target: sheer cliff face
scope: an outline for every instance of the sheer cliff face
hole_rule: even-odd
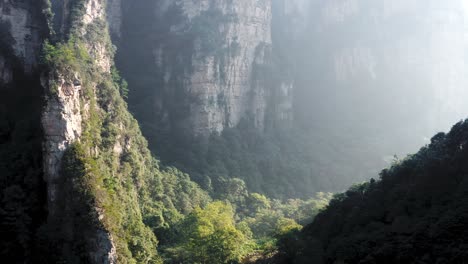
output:
[[[195,103],[190,103],[190,124],[195,134],[203,134],[209,132],[220,132],[226,127],[232,127],[238,124],[241,118],[251,114],[255,125],[261,128],[263,125],[266,106],[266,88],[262,84],[261,76],[256,76],[254,71],[258,71],[267,62],[271,46],[271,8],[269,0],[253,1],[244,0],[232,2],[226,1],[204,1],[180,1],[189,21],[206,20],[211,13],[219,12],[220,20],[216,22],[215,34],[219,34],[219,43],[213,43],[221,46],[205,47],[207,39],[202,36],[194,40],[194,52],[192,56],[192,72],[188,78],[187,92],[195,99]],[[212,54],[212,48],[217,49],[217,54]],[[206,25],[194,25],[202,27]],[[156,54],[160,53],[157,48]]]
[[[181,1],[158,1],[145,4],[147,8],[153,4],[153,10],[137,18],[129,18],[143,12],[141,4],[128,2],[124,11],[123,32],[115,32],[114,36],[120,36],[120,53],[127,53],[136,49],[142,49],[140,56],[145,57],[145,64],[139,65],[135,62],[135,67],[145,67],[154,80],[147,80],[130,76],[136,69],[123,70],[130,84],[136,91],[130,99],[136,105],[144,104],[153,109],[151,116],[146,121],[167,129],[183,129],[192,134],[199,135],[207,135],[212,132],[220,132],[227,127],[234,127],[244,118],[251,120],[256,127],[262,129],[265,122],[265,113],[272,94],[264,77],[265,73],[271,64],[271,33],[272,5],[270,0],[250,1],[206,1],[179,0]],[[137,23],[150,23],[137,33],[130,32]],[[138,97],[146,90],[152,90],[151,101],[145,96]],[[156,36],[148,39],[147,34]]]
[[[27,73],[31,73],[33,69],[37,64],[38,57],[42,42],[42,38],[45,33],[46,29],[43,22],[40,3],[31,3],[28,1],[14,1],[2,0],[0,3],[0,24],[2,43],[2,48],[9,51],[0,53],[0,84],[7,84],[11,82],[13,78],[13,59],[20,64],[22,69]]]

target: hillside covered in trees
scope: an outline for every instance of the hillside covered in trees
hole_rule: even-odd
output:
[[[424,147],[417,153],[402,160],[396,160],[391,167],[382,171],[379,179],[354,186],[344,193],[335,195],[325,210],[319,214],[313,223],[307,226],[293,239],[285,241],[285,263],[442,263],[465,263],[468,259],[468,212],[467,208],[468,200],[468,120],[455,125],[448,134],[441,133],[434,136],[429,145]]]

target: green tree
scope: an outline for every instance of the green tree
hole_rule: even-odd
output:
[[[184,248],[188,253],[191,263],[198,263],[202,264],[215,263],[238,263],[243,255],[244,249],[247,239],[242,232],[237,229],[235,225],[233,208],[230,204],[218,201],[209,204],[205,209],[196,208],[186,219],[184,226],[184,232],[187,237]]]

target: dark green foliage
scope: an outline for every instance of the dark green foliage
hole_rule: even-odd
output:
[[[112,79],[114,83],[119,89],[121,97],[125,99],[128,99],[128,95],[129,91],[128,88],[128,84],[125,79],[123,79],[120,75],[119,71],[114,67],[111,69],[111,73]]]
[[[52,10],[52,2],[51,4],[50,0],[42,0],[42,14],[44,15],[50,34],[52,35],[54,34],[53,23],[54,14]]]
[[[421,149],[418,153],[400,161],[396,161],[392,167],[381,172],[381,180],[354,186],[343,194],[336,196],[325,211],[318,215],[313,224],[307,226],[301,234],[296,245],[297,250],[289,251],[292,255],[295,263],[449,263],[465,263],[468,259],[467,248],[468,212],[466,208],[468,201],[467,189],[468,185],[467,171],[468,149],[466,145],[468,134],[468,121],[457,123],[448,134],[439,133],[432,138],[431,144]]]
[[[68,1],[66,7],[62,1],[58,1],[44,0],[50,2],[50,4],[46,2],[45,6],[46,6],[44,14],[48,19],[49,24],[49,28],[52,32],[52,37],[56,40],[65,40],[69,37],[79,32],[77,31],[83,28],[82,19],[85,13],[85,4],[87,0],[72,0]]]
[[[5,86],[0,85],[0,225],[0,255],[3,259],[8,256],[12,263],[21,262],[34,259],[37,254],[37,241],[35,235],[37,230],[45,219],[46,213],[44,209],[45,201],[45,185],[43,181],[40,115],[42,104],[41,88],[38,75],[28,76],[23,74],[19,66],[14,72],[12,84]]]
[[[47,244],[42,246],[48,246],[44,249],[49,255],[49,261],[72,263],[81,263],[90,261],[89,254],[91,250],[87,241],[95,237],[98,230],[103,228],[97,219],[97,212],[93,209],[96,205],[95,200],[94,193],[89,184],[89,168],[87,168],[87,160],[85,150],[81,144],[75,143],[68,147],[63,156],[60,171],[61,175],[63,176],[59,182],[53,182],[57,184],[56,195],[58,199],[53,207],[53,217],[49,219],[46,225],[41,227],[39,235],[45,238]]]
[[[173,140],[163,138],[154,148],[157,153],[164,153],[161,157],[164,162],[171,164],[186,171],[204,188],[210,190],[215,197],[223,192],[222,187],[224,179],[237,178],[244,180],[249,190],[253,192],[263,193],[272,198],[282,199],[293,198],[309,198],[322,189],[333,190],[331,179],[317,179],[315,174],[319,172],[311,168],[314,163],[312,154],[313,150],[306,137],[300,130],[292,129],[277,130],[270,133],[263,133],[250,126],[246,121],[235,128],[227,129],[220,135],[212,135],[208,141],[187,139],[185,134],[171,134]]]

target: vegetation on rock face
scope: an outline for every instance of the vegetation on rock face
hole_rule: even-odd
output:
[[[80,173],[77,177],[81,183],[69,185],[68,191],[61,199],[70,206],[68,193],[76,193],[76,199],[83,198],[84,211],[80,214],[89,215],[93,221],[97,221],[97,213],[102,211],[102,227],[111,235],[117,250],[119,262],[126,263],[157,263],[161,262],[156,250],[157,242],[155,234],[164,233],[172,224],[197,206],[201,206],[209,202],[209,197],[192,182],[187,175],[171,168],[162,168],[148,150],[146,140],[142,137],[136,120],[128,113],[126,104],[122,98],[127,92],[126,84],[114,68],[111,73],[104,72],[97,67],[93,54],[89,54],[85,48],[86,42],[96,44],[97,38],[92,34],[71,34],[68,40],[54,44],[48,42],[44,43],[43,61],[52,74],[52,78],[59,76],[69,79],[79,76],[83,92],[81,97],[82,103],[81,115],[85,118],[83,123],[84,129],[80,142],[70,146],[64,157],[62,176],[68,171],[73,174]],[[76,220],[63,220],[63,225],[71,224],[76,233],[85,233],[91,228],[77,224]],[[87,244],[79,241],[68,241],[73,244],[72,248]],[[97,25],[94,31],[107,32],[104,25]],[[86,262],[86,254],[81,254],[76,257]],[[64,235],[60,229],[54,233],[59,237]],[[46,229],[50,238],[55,237],[50,229]],[[101,38],[100,41],[108,41],[110,38]],[[70,215],[64,215],[65,219],[69,219]],[[54,92],[49,96],[58,96]],[[77,171],[78,166],[83,169]],[[108,47],[112,46],[104,43]]]
[[[468,180],[466,176],[467,169],[468,149],[466,145],[468,136],[468,121],[457,123],[448,134],[440,133],[433,137],[430,144],[422,149],[416,154],[395,162],[393,166],[382,171],[380,180],[354,186],[346,192],[335,197],[325,211],[319,214],[313,223],[305,228],[286,252],[289,257],[288,263],[458,263],[462,263],[468,259],[467,250],[467,233],[468,213],[466,209]]]
[[[228,263],[237,262],[255,251],[274,250],[276,239],[292,230],[302,228],[297,222],[304,224],[309,222],[328,201],[328,197],[324,196],[309,201],[291,200],[286,203],[270,200],[262,195],[248,192],[245,183],[239,179],[219,178],[214,184],[217,190],[212,193],[214,197],[228,203],[215,202],[205,206],[211,198],[184,174],[173,168],[161,169],[157,161],[152,158],[136,122],[126,110],[126,105],[121,96],[119,86],[124,83],[115,70],[110,73],[94,74],[97,70],[87,55],[81,54],[83,50],[79,40],[55,46],[46,43],[44,59],[53,69],[79,73],[83,80],[84,93],[85,99],[95,111],[89,111],[79,149],[74,158],[80,164],[67,164],[71,167],[82,166],[86,168],[81,176],[84,183],[74,187],[80,193],[90,195],[86,200],[91,212],[93,207],[101,208],[104,212],[103,226],[112,236],[117,247],[119,260],[160,263],[161,259],[156,254],[156,242],[155,233],[162,242],[163,257],[170,261],[188,263]],[[74,225],[77,229],[81,225]],[[70,151],[76,148],[72,146]]]

